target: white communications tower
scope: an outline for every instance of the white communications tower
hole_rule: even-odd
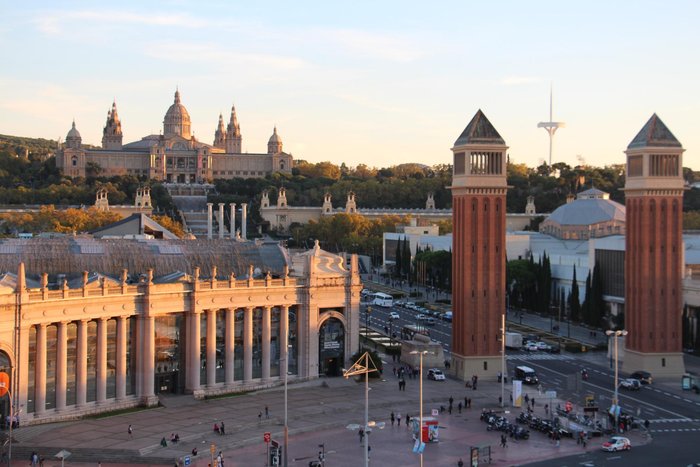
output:
[[[544,128],[549,135],[549,165],[552,166],[552,153],[553,137],[557,130],[558,129],[566,126],[565,122],[557,122],[553,121],[552,110],[552,88],[550,85],[550,108],[549,121],[543,122],[538,123],[538,128]]]

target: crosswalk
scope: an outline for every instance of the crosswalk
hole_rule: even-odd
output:
[[[660,419],[656,419],[650,420],[650,433],[669,433],[692,432],[700,432],[700,419],[680,418],[664,418]]]
[[[506,359],[511,360],[536,361],[552,360],[561,361],[570,361],[575,359],[571,356],[559,354],[541,353],[527,353],[529,354],[524,354],[506,355]]]

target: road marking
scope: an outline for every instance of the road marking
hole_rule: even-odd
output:
[[[629,395],[625,395],[627,398],[640,404],[644,404],[646,406],[656,408],[662,411],[673,415],[679,418],[685,418],[682,414],[677,413],[667,409],[657,407],[656,405],[637,399]],[[558,371],[548,368],[540,364],[534,363],[529,363],[533,366],[539,367],[547,371],[558,375],[565,378],[567,377],[567,375]],[[592,383],[588,382],[584,383],[587,384],[598,389],[606,392],[607,393],[614,393],[614,391]]]
[[[607,460],[614,460],[621,459],[621,456],[615,456],[611,457],[608,457]]]
[[[686,402],[690,403],[694,402],[688,399],[684,399],[686,398],[682,399]]]

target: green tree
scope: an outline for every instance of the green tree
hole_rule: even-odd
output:
[[[572,281],[571,290],[569,297],[569,306],[571,318],[574,321],[581,321],[581,305],[579,297],[579,290],[577,280],[576,272],[576,268],[574,265]]]

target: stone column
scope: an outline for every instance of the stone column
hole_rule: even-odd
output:
[[[128,317],[124,316],[117,317],[116,342],[116,398],[118,401],[126,398],[127,349],[127,329]]]
[[[247,203],[242,203],[241,206],[242,210],[241,219],[241,238],[244,240],[248,239],[247,238]]]
[[[96,400],[97,404],[104,404],[106,400],[107,368],[107,322],[105,318],[99,318],[97,322],[96,371]]]
[[[236,203],[231,203],[229,204],[230,208],[230,239],[235,239],[235,218],[236,216],[235,211]]]
[[[262,322],[262,377],[263,381],[268,381],[270,377],[270,350],[271,330],[270,331],[271,324],[271,307],[268,306],[263,307]]]
[[[235,336],[235,309],[229,308],[225,310],[225,383],[228,385],[233,384],[234,380]]]
[[[289,366],[288,357],[289,359],[288,350],[289,322],[289,305],[284,305],[280,307],[280,362],[285,362],[285,364],[280,366],[280,377],[284,379],[284,373]]]
[[[155,383],[155,318],[151,316],[146,316],[141,319],[142,323],[142,351],[143,353],[141,357],[142,361],[142,369],[143,373],[142,380],[142,391],[141,395],[143,399],[147,400],[154,397],[156,392],[154,391]]]
[[[189,364],[187,370],[187,378],[190,382],[189,387],[192,391],[200,390],[200,382],[201,350],[200,346],[201,332],[200,313],[193,313],[189,315],[190,319],[188,353],[189,351]]]
[[[219,239],[223,239],[224,237],[224,208],[225,204],[224,203],[218,203],[219,211],[218,219],[219,223]]]
[[[66,407],[67,371],[67,322],[59,322],[57,325],[57,344],[56,367],[56,407],[57,411],[63,411]]]
[[[206,356],[206,379],[208,387],[213,387],[216,383],[216,368],[217,364],[216,357],[216,310],[210,309],[206,311],[207,315]]]
[[[37,325],[36,340],[36,355],[35,378],[35,413],[38,417],[45,412],[46,400],[46,374],[47,352],[47,325],[42,323]]]
[[[212,203],[207,203],[207,239],[212,239],[213,235],[213,225],[212,212]]]
[[[86,405],[87,397],[87,359],[88,337],[88,327],[89,321],[85,320],[82,320],[77,322],[77,341],[76,364],[76,403],[77,407],[82,407]]]
[[[247,383],[252,380],[252,357],[253,335],[253,307],[245,307],[244,318],[243,340],[244,354],[243,358],[244,376],[244,381]]]

